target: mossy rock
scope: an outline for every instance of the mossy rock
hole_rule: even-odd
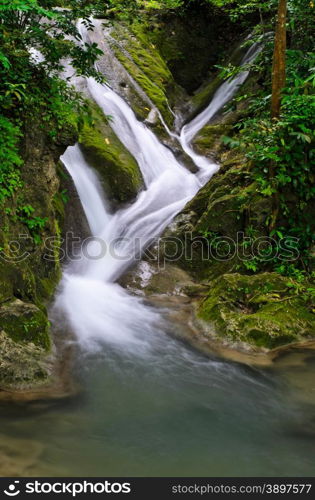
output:
[[[223,136],[228,135],[232,129],[232,125],[226,124],[218,124],[208,125],[203,128],[194,141],[194,144],[197,150],[201,154],[213,154],[218,152],[222,149],[223,145],[222,140]]]
[[[237,232],[241,231],[243,227],[242,214],[241,208],[242,204],[237,195],[231,194],[226,194],[214,200],[209,203],[207,209],[198,222],[195,229],[199,232],[208,231],[208,230],[234,238]]]
[[[202,279],[213,279],[223,274],[230,273],[244,267],[235,250],[240,246],[249,224],[254,227],[256,238],[268,236],[266,221],[271,211],[271,198],[262,196],[257,189],[257,184],[253,181],[250,167],[239,152],[229,150],[226,154],[222,154],[222,165],[220,169],[186,206],[182,212],[176,217],[172,234],[183,241],[187,256],[187,248],[192,238],[197,243],[193,246],[190,259],[185,258],[179,260],[179,265],[188,271],[193,273],[195,278]],[[213,239],[218,237],[230,244],[231,251],[227,257],[221,260],[216,258],[215,242]],[[214,127],[221,133],[220,125]],[[191,233],[192,237],[186,238],[187,233]],[[204,240],[204,246],[199,242]]]
[[[112,43],[112,48],[117,58],[136,82],[138,83],[152,103],[160,112],[168,125],[171,127],[174,121],[174,116],[170,110],[170,106],[174,105],[177,100],[183,96],[183,91],[175,82],[171,72],[154,44],[150,42],[148,35],[145,31],[144,26],[140,23],[133,23],[131,26],[125,26],[116,24],[111,34],[116,43]]]
[[[222,79],[218,76],[214,77],[208,82],[201,87],[194,95],[191,100],[193,111],[189,119],[195,118],[194,117],[206,108],[211,101],[216,91],[222,83]]]
[[[40,117],[33,113],[31,116],[20,116],[25,121],[24,134],[20,142],[20,153],[23,160],[20,170],[23,186],[5,200],[1,208],[0,249],[0,329],[1,333],[0,344],[0,386],[9,386],[11,390],[25,386],[29,387],[48,380],[49,374],[41,365],[39,359],[46,357],[51,348],[51,339],[49,333],[49,323],[45,306],[47,302],[52,296],[61,275],[60,252],[61,235],[58,221],[61,217],[62,207],[55,202],[61,199],[61,194],[58,195],[60,182],[57,173],[57,164],[66,147],[75,143],[78,138],[77,117],[71,114],[56,135],[51,134],[51,129],[43,128]],[[32,216],[42,218],[46,223],[38,233],[35,241],[33,232],[25,221],[19,217],[21,208],[30,205],[34,210]],[[50,253],[47,246],[47,239],[55,240],[55,246]]]
[[[47,351],[51,348],[51,342],[49,334],[49,323],[46,314],[36,306],[30,303],[26,303],[18,299],[1,305],[0,312],[0,329],[5,331],[15,342],[22,342],[27,343],[31,342]]]
[[[13,294],[13,281],[15,276],[15,272],[14,268],[7,263],[5,262],[0,261],[0,285],[1,283],[0,290],[0,303],[5,302],[11,298],[12,298]]]
[[[142,176],[136,161],[119,140],[114,133],[102,112],[93,105],[93,124],[85,123],[81,131],[79,140],[80,146],[85,156],[91,165],[99,172],[109,199],[118,202],[125,202],[134,199],[143,185],[143,181]]]
[[[209,294],[199,307],[198,316],[211,324],[219,335],[233,341],[239,341],[270,349],[305,339],[314,337],[315,331],[315,316],[300,298],[290,294],[287,279],[276,273],[264,273],[252,276],[236,274],[226,274],[209,283]]]
[[[40,347],[36,346],[32,343],[17,343],[6,333],[0,329],[0,388],[6,390],[24,390],[30,388],[35,388],[36,386],[48,383],[51,375],[49,370],[44,360],[46,355],[46,351]]]

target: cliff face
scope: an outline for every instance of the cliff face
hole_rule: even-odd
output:
[[[23,184],[12,197],[8,198],[1,212],[0,247],[0,280],[1,284],[0,297],[0,389],[24,389],[48,383],[52,373],[50,365],[47,360],[52,351],[52,341],[50,337],[46,306],[59,280],[61,273],[59,251],[61,234],[59,213],[62,202],[62,196],[59,190],[60,181],[57,172],[58,159],[68,145],[75,143],[77,136],[76,128],[70,123],[66,124],[54,140],[44,128],[39,116],[36,122],[26,123],[24,136],[21,146],[21,155],[24,162],[21,168],[21,177]]]

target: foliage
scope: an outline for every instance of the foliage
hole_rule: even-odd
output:
[[[58,77],[63,68],[63,62],[66,57],[78,75],[94,76],[97,80],[102,80],[95,68],[95,62],[100,52],[96,45],[83,43],[81,35],[74,21],[80,16],[88,30],[92,27],[89,17],[95,8],[83,1],[68,0],[67,5],[73,8],[69,10],[57,10],[53,7],[58,3],[52,0],[2,0],[0,6],[0,178],[0,206],[22,186],[19,169],[23,163],[19,151],[19,142],[22,137],[25,123],[30,123],[33,117],[41,116],[46,129],[52,138],[56,136],[74,112],[84,108],[81,97],[65,82]],[[32,234],[44,227],[42,221],[32,216],[30,210],[25,211],[23,207],[17,207],[18,219],[26,224]]]
[[[315,78],[315,56],[311,51],[307,51],[307,42],[304,50],[299,49],[307,37],[312,38],[312,30],[302,32],[298,27],[301,21],[304,27],[312,26],[305,21],[314,16],[314,9],[309,2],[302,0],[294,3],[289,1],[289,47],[286,54],[287,64],[287,83],[282,95],[281,115],[279,120],[270,119],[271,67],[272,50],[269,41],[262,55],[255,61],[254,70],[260,74],[260,90],[254,95],[238,95],[234,102],[235,106],[244,99],[247,101],[247,114],[234,128],[236,133],[233,137],[225,137],[224,141],[229,147],[241,149],[245,154],[252,168],[252,175],[257,184],[258,191],[265,197],[276,197],[280,204],[275,227],[270,235],[276,240],[281,237],[297,239],[300,259],[298,264],[304,272],[311,272],[309,250],[315,242],[314,225],[310,209],[314,210],[315,206],[314,167],[315,163],[314,138]],[[300,272],[298,267],[278,261],[274,259],[272,263],[277,271],[291,276]],[[229,67],[224,70],[226,76],[233,76],[238,68]],[[253,271],[259,271],[262,267],[261,262],[254,262]],[[270,177],[270,165],[274,166],[274,175]],[[266,231],[269,226],[270,221],[266,219]]]
[[[22,187],[17,168],[23,163],[17,151],[17,144],[21,133],[18,127],[16,127],[6,118],[0,115],[0,205],[5,198],[12,195],[12,194],[18,187]]]

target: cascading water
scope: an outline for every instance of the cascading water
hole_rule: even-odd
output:
[[[235,78],[231,78],[222,84],[215,93],[208,107],[191,121],[183,127],[180,136],[180,142],[184,151],[192,158],[194,162],[206,175],[207,169],[207,159],[202,156],[195,153],[191,145],[192,140],[196,135],[232,98],[240,87],[245,81],[250,73],[247,69],[239,73]],[[255,43],[248,49],[241,63],[241,66],[245,66],[253,62],[262,48],[261,44]]]
[[[196,175],[189,172],[143,123],[139,122],[126,102],[108,87],[97,82],[91,78],[87,79],[88,90],[95,101],[105,114],[112,117],[111,126],[120,140],[135,158],[143,175],[145,188],[131,206],[111,214],[107,207],[104,194],[97,176],[87,164],[78,146],[69,147],[62,160],[72,177],[80,197],[92,234],[96,238],[82,254],[81,262],[69,267],[65,272],[56,302],[55,310],[62,311],[79,339],[88,349],[95,345],[92,340],[109,342],[113,344],[124,344],[125,348],[136,345],[139,353],[139,346],[151,347],[152,339],[143,335],[143,324],[147,330],[156,331],[157,313],[147,306],[138,298],[131,296],[115,282],[134,261],[136,257],[155,239],[218,168],[216,164],[207,159],[195,154],[190,144],[195,135],[234,94],[241,83],[246,79],[248,72],[244,71],[235,78],[223,84],[218,90],[208,108],[183,129],[180,139],[183,148],[200,169]],[[259,49],[255,46],[248,51],[243,62],[248,63],[253,59]],[[82,36],[88,41],[87,31],[81,26]]]
[[[145,190],[140,193],[134,204],[113,214],[109,210],[97,176],[86,162],[78,146],[70,147],[62,158],[75,183],[95,241],[87,248],[83,247],[79,260],[66,269],[56,304],[56,320],[64,314],[84,349],[79,352],[76,365],[79,379],[89,391],[47,408],[44,401],[23,407],[1,407],[1,454],[0,473],[4,476],[102,477],[163,476],[246,477],[275,476],[292,477],[312,475],[314,470],[314,381],[315,358],[307,351],[305,366],[297,362],[296,353],[292,351],[293,365],[287,365],[288,359],[281,356],[280,367],[265,371],[200,355],[166,334],[168,326],[158,313],[114,283],[134,259],[135,238],[140,238],[138,248],[144,249],[152,237],[158,235],[173,217],[218,167],[207,161],[203,162],[197,175],[190,174],[143,124],[139,123],[125,102],[107,88],[88,80],[88,85],[91,93],[103,110],[114,117],[112,125],[117,134],[139,162],[145,182]],[[191,143],[193,135],[225,100],[227,85],[231,91],[239,81],[226,83],[216,94],[217,104],[210,104],[208,117],[202,114],[184,128],[182,138],[192,155]],[[92,255],[100,252],[100,241],[108,245],[116,238],[126,238],[115,242],[116,257],[107,251],[102,258],[93,259]],[[296,389],[288,389],[288,380],[294,382]],[[184,329],[186,322],[183,318],[178,324]],[[106,343],[106,349],[100,349],[100,340]],[[12,470],[13,456],[17,466]],[[25,449],[25,464],[21,451]]]

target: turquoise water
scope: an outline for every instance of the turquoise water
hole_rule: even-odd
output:
[[[180,343],[159,332],[158,340],[151,352],[141,356],[104,346],[92,354],[81,353],[76,362],[78,378],[82,387],[80,394],[67,400],[47,403],[41,402],[17,406],[1,405],[1,420],[0,453],[6,453],[1,465],[4,476],[10,465],[7,455],[15,462],[14,474],[65,476],[312,476],[314,471],[315,417],[314,392],[315,357],[311,352],[292,366],[286,360],[275,369],[262,370],[203,356],[190,350]]]

